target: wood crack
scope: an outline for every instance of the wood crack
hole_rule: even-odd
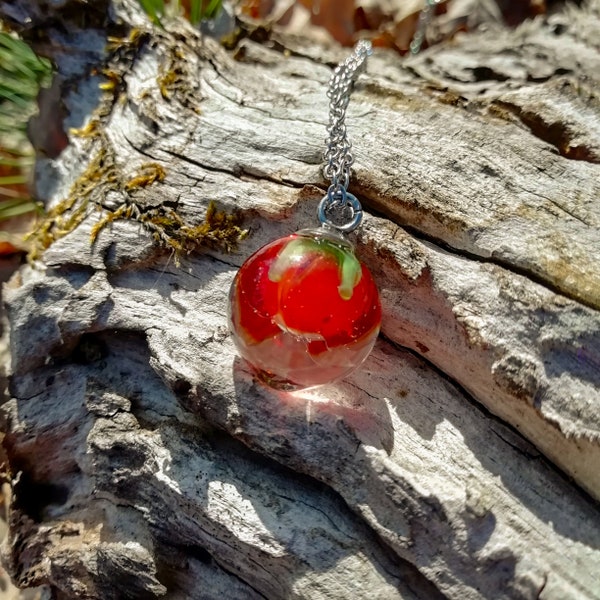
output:
[[[494,434],[502,439],[517,451],[529,460],[539,461],[553,471],[555,475],[575,485],[567,476],[542,454],[538,453],[536,448],[530,446],[530,441],[523,437],[522,433],[496,415],[474,397],[467,388],[450,374],[446,372],[424,355],[419,353],[410,347],[404,346],[386,336],[384,332],[380,332],[380,337],[392,346],[416,357],[432,369],[451,385],[457,389],[473,408],[495,423],[499,429],[494,429]],[[578,491],[594,503],[598,502],[584,487],[578,486]],[[505,429],[518,443],[511,442],[500,432]]]
[[[545,121],[544,117],[530,110],[527,110],[514,103],[499,99],[494,101],[494,104],[511,112],[527,127],[531,134],[554,147],[562,157],[572,160],[578,160],[596,164],[600,163],[600,159],[597,158],[592,150],[581,144],[571,145],[572,137],[568,124],[559,122],[549,123]]]
[[[594,310],[600,310],[600,305],[576,294],[572,294],[566,289],[555,284],[540,274],[525,267],[521,267],[510,260],[505,260],[498,256],[484,256],[451,244],[446,240],[438,238],[423,230],[400,219],[396,219],[385,212],[375,211],[368,201],[363,204],[374,214],[392,221],[416,239],[439,250],[448,252],[456,256],[480,263],[494,265],[514,275],[521,276],[553,293]],[[587,225],[583,220],[576,219]]]

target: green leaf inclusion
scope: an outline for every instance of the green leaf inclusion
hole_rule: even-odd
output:
[[[338,291],[342,299],[349,300],[352,296],[354,288],[361,279],[362,271],[360,263],[351,250],[340,247],[327,240],[316,240],[300,237],[289,242],[281,251],[269,271],[269,278],[272,282],[276,283],[281,281],[286,271],[302,261],[308,253],[331,255],[337,263],[340,280]]]

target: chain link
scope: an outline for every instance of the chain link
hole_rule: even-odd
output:
[[[331,77],[327,94],[330,101],[329,106],[329,119],[327,145],[324,155],[325,163],[323,169],[324,176],[331,181],[333,193],[340,192],[342,188],[346,191],[350,178],[350,168],[354,161],[351,151],[351,144],[347,136],[345,121],[346,111],[354,83],[360,73],[364,71],[366,59],[372,52],[371,42],[362,39],[356,45],[351,55],[336,67]]]
[[[417,28],[413,38],[410,44],[410,52],[414,55],[419,53],[424,42],[428,27],[435,11],[435,6],[443,0],[426,0],[423,8],[419,14]]]
[[[324,177],[332,182],[319,206],[318,215],[321,223],[346,233],[358,228],[362,219],[362,207],[356,197],[347,192],[350,179],[350,170],[355,158],[351,151],[352,146],[348,138],[345,121],[347,108],[352,90],[359,74],[365,70],[367,57],[372,54],[372,43],[367,40],[361,40],[355,46],[350,56],[336,67],[330,79],[327,94],[329,101],[329,120],[323,171]],[[441,0],[425,0],[425,5],[420,14],[416,33],[410,45],[410,49],[413,54],[418,53],[424,40],[426,29],[432,17],[433,9]],[[334,223],[329,214],[335,211],[341,213],[350,209],[350,220],[343,223]]]
[[[373,52],[371,42],[362,39],[356,45],[351,55],[336,67],[330,79],[327,95],[329,99],[329,119],[327,145],[324,154],[323,175],[332,182],[327,193],[319,204],[318,215],[320,222],[325,226],[332,227],[343,233],[348,233],[359,227],[363,215],[362,208],[357,198],[347,192],[350,178],[350,168],[354,161],[345,123],[346,111],[354,84],[358,76],[365,69],[367,57]]]

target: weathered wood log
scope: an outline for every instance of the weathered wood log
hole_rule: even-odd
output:
[[[600,3],[596,1],[517,29],[473,33],[407,60],[380,51],[373,56],[348,109],[356,159],[353,190],[372,214],[356,237],[358,252],[377,278],[384,309],[383,337],[361,371],[338,384],[290,395],[260,385],[235,353],[226,325],[226,298],[232,277],[244,258],[266,241],[315,223],[314,211],[325,186],[319,169],[326,121],[326,86],[332,67],[346,52],[280,34],[253,33],[228,50],[177,22],[168,31],[153,29],[132,2],[116,2],[93,10],[81,31],[70,9],[9,2],[0,10],[41,46],[52,50],[60,72],[33,137],[39,152],[35,188],[51,210],[36,239],[41,259],[19,273],[6,291],[11,341],[11,400],[5,404],[5,447],[15,481],[7,555],[12,575],[20,586],[42,585],[58,598],[600,598],[600,411],[600,104],[598,98]],[[222,210],[239,211],[249,234],[230,255],[214,245],[229,245],[240,230],[229,220],[199,228],[213,199]]]

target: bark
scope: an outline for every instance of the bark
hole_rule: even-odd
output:
[[[18,273],[6,290],[11,352],[10,399],[2,408],[6,420],[4,444],[14,484],[9,539],[5,553],[11,574],[21,586],[45,586],[49,598],[457,598],[600,598],[600,491],[600,97],[600,5],[597,0],[510,31],[496,28],[475,32],[410,59],[376,51],[356,88],[347,115],[356,160],[351,188],[369,212],[356,240],[359,255],[372,270],[381,291],[384,315],[381,339],[362,370],[341,383],[293,395],[264,388],[236,356],[226,325],[226,293],[237,268],[252,251],[276,237],[315,224],[315,210],[325,188],[320,169],[327,114],[325,91],[331,68],[347,51],[317,46],[305,38],[254,30],[229,50],[180,22],[161,30],[150,27],[133,2],[94,5],[80,23],[76,3],[4,3],[0,12],[57,61],[58,75],[31,133],[39,153],[35,182],[37,193],[54,212],[36,237],[41,259]],[[231,254],[221,250],[238,233],[233,222],[189,235],[202,222],[213,199],[226,212],[238,211],[249,234]],[[168,243],[190,251],[177,261]]]

